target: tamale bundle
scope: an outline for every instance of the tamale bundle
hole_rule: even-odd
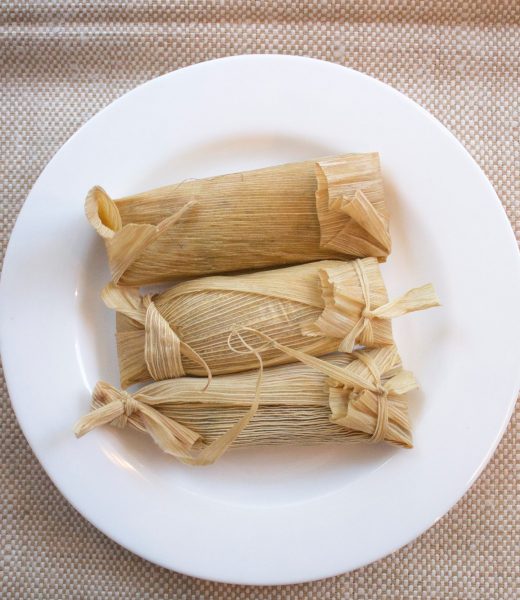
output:
[[[119,285],[138,286],[180,278],[282,265],[296,264],[328,258],[361,257],[372,256],[384,261],[391,247],[378,153],[350,154],[197,180],[187,181],[113,201],[101,187],[94,187],[88,194],[85,207],[88,220],[105,242],[113,281]]]
[[[385,442],[408,448],[412,445],[407,400],[404,394],[417,386],[412,374],[403,370],[395,347],[389,347],[332,356],[320,359],[295,351],[302,363],[282,366],[266,370],[259,378],[256,372],[251,372],[215,377],[207,390],[201,390],[201,379],[186,377],[154,383],[131,395],[104,382],[98,383],[93,392],[91,413],[84,416],[76,425],[75,432],[79,437],[98,426],[110,423],[120,427],[130,426],[148,433],[162,450],[189,464],[211,464],[230,447],[293,444],[319,444],[333,442]]]
[[[137,289],[123,288],[110,284],[102,293],[107,306],[117,311],[117,343],[122,387],[152,379],[159,380],[191,375],[234,373],[256,368],[258,362],[251,353],[237,354],[229,344],[230,334],[241,328],[246,342],[253,343],[258,332],[286,346],[314,356],[320,356],[338,350],[351,353],[355,346],[376,347],[394,344],[390,319],[414,311],[438,305],[438,300],[431,285],[413,289],[390,303],[376,258],[365,258],[352,261],[322,261],[275,270],[232,276],[215,276],[181,283],[160,294],[141,296]],[[262,355],[263,365],[270,366],[294,361],[293,357],[271,345]]]

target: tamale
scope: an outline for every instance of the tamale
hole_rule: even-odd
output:
[[[356,345],[375,347],[394,344],[390,319],[410,312],[438,305],[438,300],[431,285],[416,288],[390,303],[376,258],[365,258],[352,261],[322,261],[273,270],[234,276],[214,276],[181,283],[160,294],[141,296],[138,289],[120,287],[110,284],[102,293],[105,304],[117,311],[117,344],[122,388],[152,379],[159,380],[189,375],[221,374],[238,372],[256,368],[257,362],[252,353],[238,354],[229,347],[228,340],[234,330],[243,329],[246,341],[254,341],[254,333],[245,330],[252,329],[294,349],[318,356],[339,350],[350,353]],[[293,358],[271,346],[261,355],[264,365],[269,366],[292,362]]]
[[[266,370],[261,381],[255,371],[215,377],[207,390],[201,390],[201,379],[186,377],[154,383],[131,395],[104,382],[98,383],[93,392],[91,413],[84,416],[74,428],[78,438],[98,426],[110,423],[120,427],[130,426],[148,433],[162,450],[187,463],[199,465],[212,463],[230,447],[294,444],[304,445],[337,442],[386,442],[407,448],[412,446],[407,400],[404,394],[418,386],[411,373],[403,370],[395,346],[348,354],[341,354],[319,359],[302,358],[310,364],[285,365]]]
[[[100,187],[95,187],[88,193],[85,206],[87,218],[98,234],[104,239],[113,281],[119,285],[138,286],[181,278],[301,263],[329,258],[360,257],[372,256],[384,261],[390,250],[390,238],[388,230],[388,212],[385,205],[378,153],[345,155],[196,180],[189,179],[170,186],[114,200]]]

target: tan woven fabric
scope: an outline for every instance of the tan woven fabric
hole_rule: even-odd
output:
[[[155,76],[195,62],[231,54],[270,52],[309,55],[349,65],[395,86],[427,108],[460,138],[493,182],[518,236],[520,232],[520,163],[518,98],[520,79],[520,3],[515,0],[397,0],[345,3],[327,0],[221,1],[141,1],[21,1],[14,3],[1,2],[0,27],[1,237],[3,251],[20,206],[41,170],[64,141],[88,118],[127,90]],[[0,565],[2,598],[54,598],[239,599],[246,598],[387,599],[428,598],[515,599],[520,597],[518,458],[518,416],[514,419],[494,458],[474,487],[452,511],[414,543],[390,557],[356,572],[311,584],[272,588],[245,588],[200,581],[153,566],[117,546],[78,515],[59,494],[40,467],[17,426],[4,385],[1,396],[0,425],[0,492],[1,500]]]

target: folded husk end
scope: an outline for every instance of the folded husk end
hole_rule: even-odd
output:
[[[369,442],[377,427],[378,413],[376,397],[369,393],[351,394],[349,399],[349,392],[332,387],[329,391],[329,402],[332,414],[331,422],[341,426],[358,432],[362,440]],[[407,449],[413,448],[413,441],[408,411],[408,400],[398,397],[390,397],[386,400],[387,404],[388,418],[383,439],[377,441],[383,441],[392,445]],[[416,385],[409,388],[414,389]]]
[[[319,274],[324,305],[324,309],[320,316],[315,323],[305,328],[305,332],[309,335],[323,335],[341,340],[351,337],[348,349],[339,348],[343,351],[351,352],[357,342],[367,347],[377,347],[394,344],[390,320],[375,318],[370,322],[370,337],[363,327],[363,310],[367,308],[367,300],[372,309],[388,303],[388,296],[377,259],[373,258],[367,258],[356,261],[360,269],[355,268],[355,261],[346,262],[333,267],[327,267],[320,269]],[[368,298],[364,297],[360,276],[361,269],[368,284]]]
[[[384,196],[383,183],[378,153],[365,153],[363,154],[352,154],[340,157],[330,157],[316,162],[316,204],[318,217],[320,224],[320,244],[322,248],[335,251],[347,256],[356,257],[374,256],[380,262],[384,262],[391,250],[391,243],[388,228],[389,215]]]

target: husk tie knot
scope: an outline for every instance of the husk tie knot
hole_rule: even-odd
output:
[[[374,380],[375,390],[371,391],[367,389],[362,390],[359,392],[351,392],[349,395],[349,401],[354,400],[362,400],[367,399],[363,396],[368,395],[376,400],[377,408],[377,416],[376,425],[369,441],[376,443],[384,440],[387,433],[389,417],[388,395],[388,391],[383,385],[381,372],[377,364],[368,353],[357,352],[353,355],[364,364],[368,369]]]
[[[124,415],[121,415],[121,420],[124,422],[121,424],[124,428],[129,417],[140,410],[140,402],[127,392],[122,390],[120,394],[119,400],[123,406]]]
[[[373,319],[390,319],[414,311],[439,306],[439,301],[431,284],[412,289],[399,298],[376,307],[372,310],[370,283],[362,260],[356,259],[353,263],[360,285],[362,297],[362,307],[360,311],[358,320],[349,333],[344,337],[339,346],[340,351],[349,353],[353,351],[357,343],[367,347],[373,347],[374,341]]]
[[[382,386],[379,386],[377,391],[373,392],[367,389],[359,391],[353,390],[348,394],[348,403],[365,403],[368,399],[370,397],[376,400],[377,410],[376,424],[373,432],[368,441],[375,443],[383,441],[387,435],[389,416],[388,393]]]

